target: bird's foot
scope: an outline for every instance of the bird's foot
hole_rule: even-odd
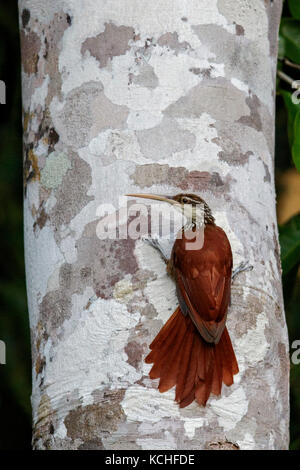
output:
[[[165,251],[161,245],[159,241],[159,237],[155,236],[151,237],[151,236],[149,237],[142,237],[142,240],[147,243],[154,248],[159,252],[162,258],[165,263],[168,263],[169,260],[167,255]]]
[[[253,266],[248,263],[250,262],[246,261],[245,262],[241,262],[235,269],[232,274],[232,282],[238,274],[244,271],[251,271],[253,268]]]

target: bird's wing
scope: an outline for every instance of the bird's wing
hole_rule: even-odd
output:
[[[203,338],[208,342],[218,343],[225,326],[228,306],[230,301],[232,258],[231,249],[225,233],[222,231],[221,235],[226,237],[225,243],[220,243],[214,246],[213,240],[208,239],[201,250],[187,253],[182,251],[182,242],[175,242],[174,249],[175,258],[174,261],[174,270],[178,297],[181,308],[184,313],[189,315]],[[220,232],[216,235],[220,236]]]

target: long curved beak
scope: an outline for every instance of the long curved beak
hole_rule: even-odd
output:
[[[142,198],[166,202],[173,205],[178,204],[178,202],[174,200],[169,196],[158,195],[148,194],[127,194],[126,196],[138,198]]]

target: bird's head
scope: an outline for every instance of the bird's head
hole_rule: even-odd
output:
[[[214,224],[214,218],[210,209],[206,202],[198,195],[192,194],[181,193],[174,196],[157,195],[149,194],[129,194],[126,196],[149,199],[159,201],[166,202],[172,205],[177,210],[183,214],[187,219],[188,224],[192,224],[196,225],[204,222],[204,224]]]

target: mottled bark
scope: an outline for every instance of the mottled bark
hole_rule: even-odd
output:
[[[282,4],[280,0],[163,0],[110,0],[20,0],[24,126],[24,207],[27,284],[32,339],[34,447],[41,449],[203,449],[228,448],[253,449],[285,449],[288,445],[288,391],[289,369],[288,340],[283,308],[274,190],[274,107],[277,34]],[[129,192],[173,194],[184,191],[198,193],[208,202],[220,226],[226,230],[232,246],[235,265],[247,258],[254,267],[253,271],[241,274],[233,287],[228,326],[241,370],[232,388],[223,387],[222,397],[212,397],[204,409],[194,403],[181,411],[174,401],[174,390],[160,395],[156,382],[148,378],[149,366],[143,362],[150,342],[177,305],[175,287],[157,253],[141,240],[99,240],[96,230],[99,219],[97,209],[100,204],[111,203],[118,209],[118,198]]]

